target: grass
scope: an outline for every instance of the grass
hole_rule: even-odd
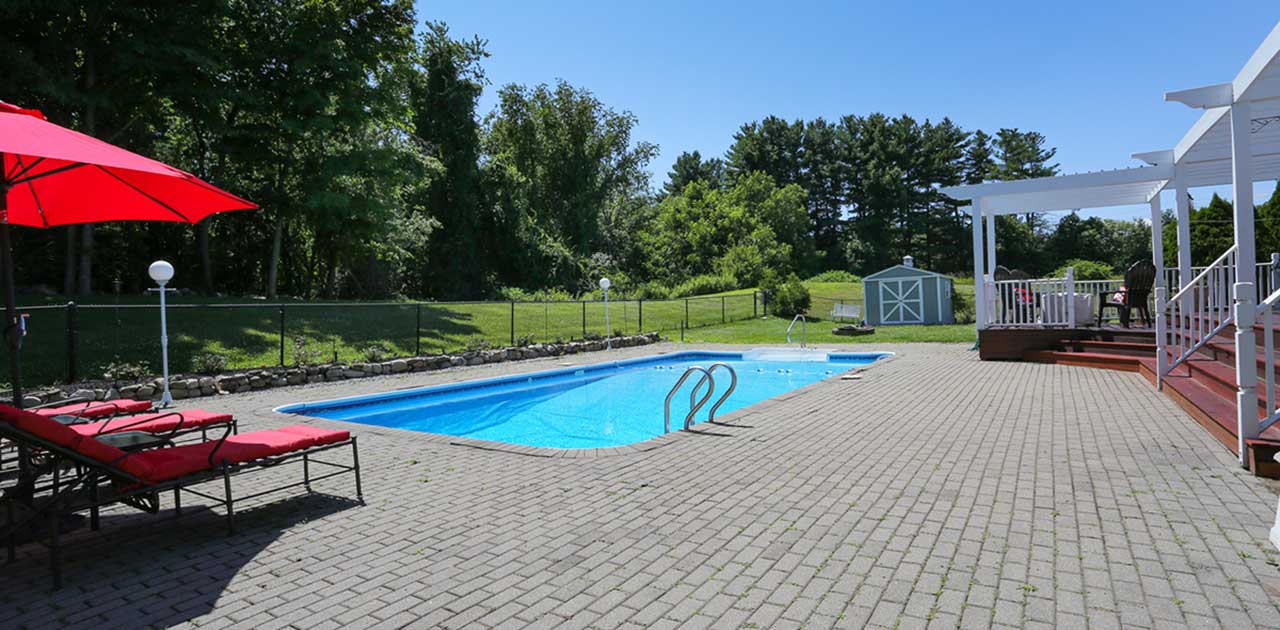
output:
[[[972,324],[913,326],[879,326],[874,334],[859,336],[840,336],[832,334],[833,323],[819,320],[808,322],[807,342],[811,345],[874,343],[939,342],[972,343],[975,338],[975,330]],[[686,332],[685,341],[692,343],[769,344],[785,343],[789,320],[775,317],[764,318],[694,329]],[[799,343],[802,330],[798,324],[792,334],[792,342]]]
[[[282,309],[275,304],[184,297],[174,299],[168,312],[171,369],[176,373],[189,372],[197,355],[211,353],[222,355],[231,369],[270,366],[283,363],[356,362],[482,347],[576,339],[605,333],[605,310],[602,302],[528,303],[493,302],[435,303],[285,302]],[[76,309],[76,369],[78,378],[100,378],[112,363],[146,364],[148,372],[159,372],[159,315],[155,298],[123,298],[119,304],[85,304]],[[755,296],[749,292],[666,301],[610,301],[609,326],[620,335],[654,330],[678,338],[682,321],[694,327],[751,319],[761,312]],[[68,309],[64,306],[34,306],[21,309],[30,316],[22,354],[24,381],[29,387],[65,381],[68,373]]]
[[[197,355],[212,353],[222,355],[231,369],[273,366],[282,363],[357,362],[490,346],[505,346],[516,342],[551,342],[601,334],[605,331],[605,310],[601,302],[533,303],[490,302],[460,303],[388,303],[284,301],[283,333],[278,305],[233,298],[201,298],[181,296],[173,298],[168,312],[171,366],[175,373],[189,372]],[[672,339],[680,339],[681,323],[687,320],[686,341],[721,343],[783,343],[787,321],[765,315],[753,291],[748,289],[686,299],[659,301],[610,300],[610,326],[621,334],[657,331]],[[159,372],[159,316],[155,297],[135,296],[116,298],[108,296],[84,303],[77,311],[77,378],[99,379],[112,363],[145,364],[151,373]],[[24,381],[29,387],[65,381],[68,373],[67,310],[64,303],[45,298],[27,301],[28,332],[22,353]],[[882,327],[873,335],[865,337],[831,336],[829,323],[823,323],[835,301],[861,302],[861,283],[809,283],[813,299],[809,332],[810,343],[845,343],[915,341],[972,341],[972,325]],[[957,279],[957,287],[972,305],[973,285]]]

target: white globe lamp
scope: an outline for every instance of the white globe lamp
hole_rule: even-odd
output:
[[[168,343],[167,333],[166,294],[170,289],[166,289],[166,285],[175,275],[174,267],[168,262],[161,259],[152,263],[148,269],[148,276],[159,285],[159,289],[151,289],[158,292],[160,297],[161,338],[163,387],[160,403],[160,407],[168,407],[173,401],[169,386]]]
[[[606,350],[611,350],[611,331],[609,317],[608,291],[611,286],[611,281],[606,277],[602,277],[599,281],[599,285],[603,292],[604,305],[605,309],[606,345]]]

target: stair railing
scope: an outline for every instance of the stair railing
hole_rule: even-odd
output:
[[[1276,423],[1280,418],[1280,409],[1277,409],[1276,392],[1276,371],[1274,362],[1275,352],[1275,309],[1280,303],[1280,288],[1267,296],[1257,307],[1257,314],[1261,316],[1263,328],[1264,344],[1264,354],[1263,359],[1264,365],[1265,409],[1266,416],[1260,421],[1258,430],[1259,434]],[[1241,350],[1237,348],[1237,355]]]
[[[1233,245],[1168,299],[1163,301],[1163,287],[1157,287],[1157,321],[1158,361],[1165,364],[1158,367],[1157,372],[1161,380],[1183,363],[1234,321],[1232,291],[1236,281],[1237,248]]]

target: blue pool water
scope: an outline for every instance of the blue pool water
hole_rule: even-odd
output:
[[[818,351],[786,351],[758,350],[746,352],[687,352],[588,365],[483,380],[281,407],[279,411],[323,418],[522,445],[561,448],[593,448],[626,445],[654,438],[664,432],[664,399],[688,366],[725,362],[737,371],[738,387],[717,411],[719,416],[876,361],[888,353],[829,353]],[[671,430],[682,429],[689,406],[689,396],[699,377],[691,376],[671,401]],[[697,422],[705,421],[711,408],[730,384],[727,370],[715,370],[717,391],[699,412]]]

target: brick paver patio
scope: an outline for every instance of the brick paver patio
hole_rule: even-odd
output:
[[[966,345],[879,346],[900,354],[854,381],[831,380],[723,418],[729,423],[646,452],[589,459],[535,457],[453,445],[410,432],[322,421],[315,424],[350,428],[360,436],[367,506],[324,495],[283,495],[257,502],[239,515],[240,533],[228,539],[217,514],[190,508],[181,518],[121,512],[105,519],[102,533],[70,537],[66,588],[50,594],[45,550],[27,547],[0,575],[0,627],[396,628],[401,627],[693,628],[1280,627],[1280,571],[1267,537],[1277,501],[1274,483],[1251,477],[1193,421],[1136,375],[1051,365],[979,362]],[[296,421],[268,410],[280,404],[605,359],[599,354],[274,390],[198,402],[237,412],[248,431]],[[316,489],[350,497],[350,483],[341,478]],[[674,347],[669,345],[613,353],[632,357]]]

